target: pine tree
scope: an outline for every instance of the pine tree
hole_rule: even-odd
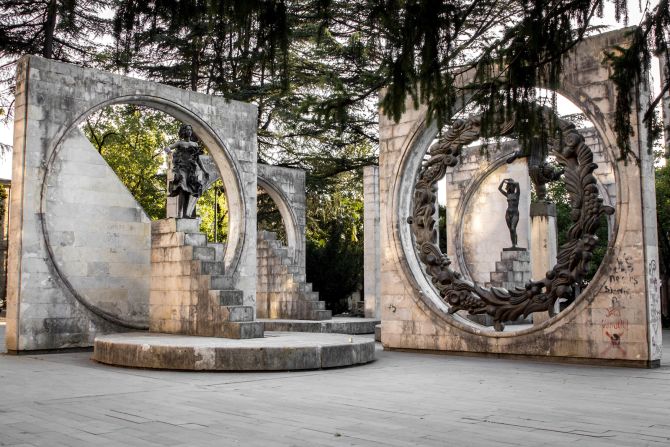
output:
[[[13,83],[17,61],[22,55],[29,54],[39,55],[46,58],[60,60],[86,66],[100,64],[102,55],[101,41],[109,30],[110,22],[105,16],[112,6],[113,0],[0,0],[0,79],[0,115],[9,114],[13,101]]]

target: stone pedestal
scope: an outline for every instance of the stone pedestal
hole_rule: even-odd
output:
[[[536,202],[531,204],[530,212],[531,220],[531,264],[532,278],[538,280],[545,277],[546,273],[553,268],[557,260],[557,238],[556,207],[554,203]],[[550,318],[548,312],[537,312],[533,314],[533,323],[537,324]],[[555,309],[557,313],[559,303],[557,301]]]
[[[504,288],[512,291],[516,287],[524,287],[526,283],[530,280],[531,274],[531,270],[530,253],[525,249],[504,249],[501,253],[501,260],[496,262],[496,271],[490,274],[491,280],[491,286]]]
[[[208,246],[206,236],[199,232],[200,219],[178,219],[170,218],[152,222],[152,235],[151,266],[152,270],[149,315],[151,332],[231,338],[254,338],[263,337],[263,324],[254,320],[254,306],[243,306],[243,291],[230,288],[228,279],[224,275],[224,264],[217,256],[217,248]]]
[[[508,290],[512,290],[519,286],[521,289],[530,278],[531,273],[530,253],[525,249],[516,247],[501,250],[500,261],[495,261],[495,272],[490,272],[490,286],[504,288]],[[472,321],[487,326],[493,326],[493,318],[488,315],[469,315],[468,318]],[[526,323],[527,321],[521,318],[514,323]]]

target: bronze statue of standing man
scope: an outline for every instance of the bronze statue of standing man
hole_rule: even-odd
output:
[[[512,244],[511,249],[517,249],[521,250],[521,248],[517,247],[518,238],[516,230],[519,219],[519,217],[520,184],[510,177],[502,181],[498,189],[505,197],[506,195],[508,205],[505,216],[506,223],[508,227]]]
[[[179,140],[165,149],[168,154],[172,153],[172,179],[168,185],[168,195],[171,197],[178,197],[177,208],[177,218],[195,218],[195,203],[202,194],[204,185],[208,179],[209,175],[202,164],[199,157],[203,153],[197,142],[190,141],[193,133],[191,125],[183,124],[179,130]],[[203,171],[204,182],[201,182],[198,177],[198,167]]]

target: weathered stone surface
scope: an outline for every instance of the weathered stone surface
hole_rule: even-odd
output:
[[[312,291],[312,283],[305,283],[305,265],[299,265],[289,254],[289,250],[278,241],[274,233],[261,230],[258,234],[257,269],[258,274],[257,297],[257,317],[262,318],[302,320],[329,320],[332,316],[332,312],[325,309],[325,302],[319,300],[318,292]]]
[[[374,360],[375,342],[367,338],[338,334],[315,334],[272,332],[267,337],[248,340],[242,340],[143,333],[132,333],[105,335],[96,337],[93,359],[99,362],[114,365],[131,367],[186,370],[247,371],[265,371],[315,369],[348,366],[367,363]]]
[[[364,200],[364,305],[366,318],[380,319],[381,315],[380,282],[380,221],[379,166],[366,166],[363,174]]]
[[[85,145],[77,127],[87,115],[109,104],[130,103],[154,107],[192,125],[195,132],[209,149],[225,186],[230,210],[229,241],[222,252],[226,279],[230,287],[244,292],[244,305],[255,305],[256,267],[256,106],[247,104],[31,56],[26,56],[18,63],[14,138],[8,283],[7,347],[12,351],[90,346],[96,334],[147,327],[148,282],[149,258],[148,220],[94,149]]]
[[[354,334],[371,334],[375,332],[375,327],[379,324],[379,320],[364,318],[335,317],[331,319],[318,321],[300,320],[274,319],[258,319],[263,322],[267,331],[292,332],[306,332],[329,333]]]
[[[653,161],[649,151],[643,146],[645,130],[637,113],[630,116],[637,135],[631,139],[631,145],[641,164],[618,162],[614,130],[614,97],[601,95],[602,91],[615,92],[609,77],[609,67],[601,62],[603,49],[622,43],[626,32],[619,30],[590,38],[577,47],[565,63],[565,71],[560,92],[577,103],[597,128],[603,141],[603,153],[617,182],[604,186],[606,204],[612,192],[617,193],[611,247],[599,272],[575,304],[555,318],[527,330],[500,333],[474,328],[461,315],[450,315],[423,273],[414,253],[406,219],[409,214],[415,174],[424,154],[418,148],[427,148],[437,133],[435,126],[425,122],[425,107],[414,110],[410,102],[399,123],[394,123],[380,113],[381,280],[382,308],[382,342],[386,348],[419,349],[564,357],[605,360],[643,366],[657,365],[660,358],[660,328]],[[587,71],[580,70],[584,63],[591,68]],[[645,110],[643,102],[634,110]]]
[[[501,261],[495,262],[495,272],[490,273],[490,285],[496,287],[504,287],[510,289],[516,287],[523,288],[526,282],[530,280],[531,276],[531,270],[530,253],[526,251],[509,250],[511,251],[501,251]],[[507,287],[502,284],[513,285],[513,287]]]
[[[194,232],[200,225],[199,219],[168,219],[152,222],[151,287],[149,314],[149,327],[152,332],[233,338],[257,338],[263,336],[263,323],[254,322],[254,306],[243,306],[243,291],[229,288],[229,278],[211,272],[223,271],[223,262],[216,259],[216,249],[207,245],[206,238],[202,246],[204,234]]]
[[[258,177],[258,184],[272,199],[280,213],[286,231],[288,254],[293,263],[301,268],[303,273],[305,268],[306,238],[306,204],[305,171],[297,169],[275,166],[259,163],[257,167]]]

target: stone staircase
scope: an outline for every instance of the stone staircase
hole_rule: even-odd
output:
[[[531,267],[530,252],[526,250],[503,250],[501,253],[501,260],[495,262],[496,271],[491,273],[489,286],[500,287],[510,290],[512,290],[516,287],[524,288],[525,284],[531,279]]]
[[[151,255],[152,273],[150,301],[150,332],[156,332],[241,339],[263,337],[263,322],[254,321],[254,307],[243,305],[243,291],[231,288],[228,278],[224,277],[223,244],[208,244],[206,235],[199,231],[200,219],[178,219],[170,218],[152,222],[152,251]]]
[[[531,280],[531,267],[530,252],[526,250],[504,250],[501,253],[501,260],[495,263],[496,271],[490,273],[490,282],[485,283],[485,287],[493,287],[504,288],[508,290],[513,290],[516,288],[524,288],[526,283]],[[467,315],[470,320],[486,326],[493,326],[494,322],[492,317],[488,315]],[[519,317],[518,320],[505,322],[506,325],[532,324],[532,316],[525,317]]]
[[[328,320],[332,318],[332,312],[325,309],[325,302],[319,300],[319,293],[312,290],[312,283],[307,283],[304,268],[294,263],[289,253],[289,249],[281,244],[276,238],[276,233],[259,230],[257,244],[257,271],[258,277],[256,301],[257,318],[308,320]]]

